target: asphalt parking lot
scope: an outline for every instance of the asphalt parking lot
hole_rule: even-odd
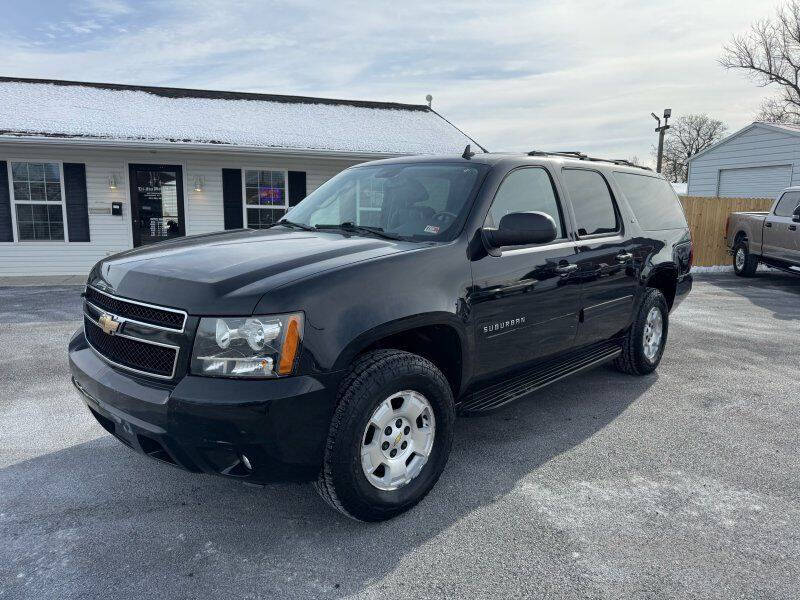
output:
[[[66,341],[78,325],[78,287],[0,288],[0,598],[360,598],[757,598],[788,598],[800,595],[800,405],[798,401],[800,318],[800,278],[769,271],[747,281],[728,275],[708,275],[697,281],[691,297],[672,315],[669,345],[657,375],[634,379],[603,367],[564,381],[491,416],[459,420],[451,461],[436,488],[413,512],[377,526],[353,522],[330,510],[308,485],[254,488],[213,477],[189,474],[135,454],[106,434],[87,412],[71,388],[65,356]]]

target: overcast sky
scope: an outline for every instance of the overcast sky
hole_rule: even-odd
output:
[[[724,121],[732,132],[750,122],[765,92],[739,73],[727,72],[716,63],[723,44],[735,33],[744,32],[754,20],[772,15],[777,3],[763,0],[673,0],[668,2],[556,0],[416,2],[285,1],[152,1],[98,0],[82,2],[47,1],[19,3],[0,20],[0,50],[2,75],[424,103],[425,94],[432,93],[434,108],[491,150],[562,149],[586,151],[605,156],[649,159],[655,123],[650,114],[671,106],[674,116],[703,111]]]

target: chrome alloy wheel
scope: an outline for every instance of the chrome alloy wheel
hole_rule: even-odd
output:
[[[745,249],[741,247],[737,249],[735,256],[735,266],[738,271],[742,271],[744,269],[746,258]]]
[[[646,318],[643,335],[643,350],[646,357],[649,361],[653,362],[658,354],[660,348],[663,335],[663,319],[661,311],[658,307],[654,306],[649,311]]]
[[[376,488],[388,491],[397,489],[407,484],[419,474],[429,457],[433,447],[435,432],[435,420],[432,407],[427,399],[419,392],[407,390],[398,392],[380,403],[371,416],[362,437],[361,456],[362,469],[368,481]]]

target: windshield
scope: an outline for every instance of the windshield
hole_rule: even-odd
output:
[[[407,239],[445,241],[453,239],[461,229],[469,208],[468,204],[486,166],[478,164],[412,163],[367,166],[348,169],[325,183],[287,213],[285,220],[293,223],[320,228],[337,228],[353,230],[367,228]]]

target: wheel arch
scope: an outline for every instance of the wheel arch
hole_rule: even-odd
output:
[[[454,398],[457,398],[465,380],[469,354],[467,347],[468,342],[463,323],[450,313],[432,313],[397,320],[381,325],[362,333],[348,343],[336,359],[334,366],[335,371],[345,369],[360,355],[373,350],[390,348],[407,351],[424,357],[432,362],[442,371],[451,387]]]
[[[645,282],[645,288],[654,288],[660,290],[666,299],[669,310],[671,310],[673,306],[677,290],[678,270],[677,265],[670,263],[666,263],[655,268],[648,276]]]
[[[747,231],[743,229],[739,229],[736,233],[733,238],[733,248],[739,243],[743,241],[748,244],[748,251],[749,249],[749,236]]]

